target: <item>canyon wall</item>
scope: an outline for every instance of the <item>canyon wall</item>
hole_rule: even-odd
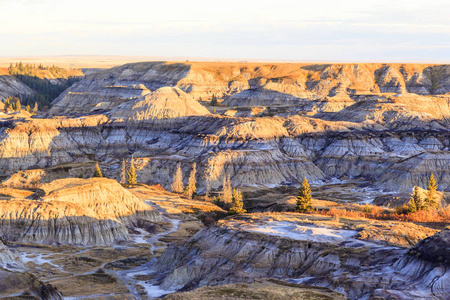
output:
[[[3,121],[0,134],[0,176],[6,177],[20,170],[44,168],[49,175],[56,168],[67,169],[70,176],[87,175],[97,160],[107,176],[119,179],[121,159],[135,157],[140,181],[170,187],[176,165],[180,163],[185,174],[189,172],[194,161],[198,164],[197,180],[203,193],[207,184],[213,189],[219,188],[227,174],[231,175],[233,185],[259,188],[298,184],[306,176],[314,185],[334,180],[363,179],[382,190],[409,192],[415,184],[424,187],[431,173],[436,176],[442,190],[450,191],[449,163],[450,73],[448,65],[374,64],[310,64],[184,63],[152,62],[129,64],[90,74],[60,95],[44,119],[17,118]],[[224,100],[219,106],[209,106],[212,95]]]

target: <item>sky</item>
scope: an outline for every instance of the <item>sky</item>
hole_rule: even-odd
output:
[[[450,62],[450,3],[446,0],[378,0],[374,1],[358,0],[262,0],[258,1],[238,0],[217,1],[191,0],[180,1],[176,0],[107,0],[0,0],[0,56],[112,55],[208,58],[243,60],[330,61],[343,62]]]

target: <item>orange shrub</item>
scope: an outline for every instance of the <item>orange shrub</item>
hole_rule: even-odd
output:
[[[437,210],[433,209],[427,210],[423,210],[413,213],[406,213],[404,207],[400,207],[395,209],[395,211],[389,211],[377,206],[372,206],[370,210],[366,209],[363,211],[332,208],[328,210],[324,210],[319,212],[322,215],[353,218],[357,219],[364,218],[382,220],[394,220],[410,222],[421,222],[425,223],[430,222],[438,222],[436,223],[445,222],[450,222],[450,207],[443,209]]]

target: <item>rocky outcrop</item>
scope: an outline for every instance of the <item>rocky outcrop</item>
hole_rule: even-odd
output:
[[[347,95],[354,97],[379,93],[394,93],[398,94],[413,93],[421,95],[444,94],[450,91],[450,68],[446,65],[379,64],[329,64],[317,65],[295,64],[213,63],[187,62],[183,63],[154,62],[128,64],[88,76],[85,80],[76,84],[58,98],[50,113],[53,115],[86,114],[99,109],[108,110],[162,87],[177,87],[197,99],[210,99],[213,95],[224,98],[227,105],[234,106],[300,105],[305,102],[326,97],[333,97],[337,95]]]
[[[14,77],[9,75],[1,75],[0,73],[0,100],[6,99],[8,97],[24,97],[32,95],[36,93],[35,91]]]
[[[62,294],[50,284],[46,284],[38,280],[34,275],[27,273],[5,271],[0,268],[0,297],[11,299],[28,299],[51,300],[62,300],[63,298]]]
[[[403,257],[395,264],[395,268],[402,274],[406,274],[412,278],[417,285],[421,285],[429,289],[434,297],[440,299],[444,299],[450,294],[450,271],[449,269],[450,263],[449,259],[450,255],[450,229],[445,229],[438,233],[421,241],[415,246]]]
[[[181,245],[172,245],[159,257],[155,266],[159,274],[157,278],[164,289],[189,289],[201,286],[210,286],[241,282],[251,282],[255,279],[269,277],[288,279],[295,282],[327,287],[344,294],[351,299],[397,296],[401,299],[415,299],[419,297],[431,298],[435,295],[445,295],[445,279],[438,277],[439,270],[431,268],[435,272],[427,276],[429,269],[420,268],[408,269],[401,263],[406,251],[395,247],[388,247],[349,238],[346,231],[329,231],[318,228],[309,228],[313,232],[303,231],[285,232],[283,237],[276,233],[285,231],[279,227],[263,227],[253,232],[219,227],[211,227],[203,230]],[[430,288],[431,283],[440,289]]]
[[[65,179],[42,185],[29,199],[16,199],[0,200],[0,235],[7,240],[14,241],[54,244],[62,243],[77,244],[95,244],[100,245],[113,243],[114,241],[129,238],[127,227],[135,227],[140,219],[154,222],[162,220],[159,213],[124,189],[116,181],[103,178],[93,178],[88,180],[80,179]]]
[[[114,118],[124,118],[127,120],[136,122],[155,119],[163,119],[180,118],[189,116],[208,115],[209,111],[190,96],[178,88],[174,87],[163,87],[134,101],[130,101],[112,110],[110,115]]]
[[[89,75],[60,96],[50,111],[50,115],[85,115],[78,118],[31,119],[27,118],[3,121],[0,135],[0,177],[10,176],[19,170],[44,169],[46,175],[39,177],[35,171],[37,185],[59,178],[55,173],[66,171],[67,176],[90,176],[95,161],[100,161],[102,169],[107,176],[118,179],[122,158],[136,157],[139,181],[170,187],[175,168],[179,162],[185,174],[189,172],[194,160],[199,168],[197,179],[202,193],[208,183],[213,190],[221,187],[225,175],[231,175],[233,184],[257,189],[282,185],[296,185],[306,177],[316,185],[330,180],[362,178],[387,191],[409,192],[413,185],[424,186],[431,173],[437,176],[441,190],[449,191],[450,183],[448,165],[450,105],[448,95],[436,95],[446,91],[450,70],[445,66],[383,64],[350,64],[316,65],[292,64],[179,63],[153,62],[130,64]],[[232,105],[248,105],[248,118],[224,116],[209,113],[197,100],[201,97],[207,101],[213,94],[223,98]],[[267,104],[258,116],[253,115],[254,105]],[[30,182],[32,175],[21,172],[21,180]],[[234,116],[246,114],[236,107]],[[4,184],[8,186],[17,179],[9,178]],[[96,111],[104,114],[92,116]]]
[[[136,158],[139,180],[146,183],[161,184],[169,189],[176,166],[180,162],[185,174],[189,172],[193,162],[197,162],[199,171],[197,179],[201,188],[206,186],[207,178],[212,188],[220,188],[225,174],[231,174],[234,185],[259,187],[286,184],[297,184],[306,176],[313,183],[335,178],[352,178],[379,179],[377,185],[385,190],[409,192],[412,186],[416,185],[424,187],[431,172],[437,177],[441,190],[450,189],[449,171],[445,167],[448,163],[448,131],[441,129],[445,122],[425,122],[429,130],[417,127],[402,129],[387,129],[386,126],[395,127],[395,122],[384,125],[371,121],[355,122],[326,120],[305,116],[250,118],[235,118],[215,116],[205,116],[174,118],[180,121],[174,123],[171,119],[160,119],[157,123],[112,121],[101,115],[72,119],[44,119],[12,121],[2,128],[0,155],[1,176],[10,176],[18,170],[45,168],[45,177],[53,180],[61,177],[50,175],[66,171],[68,177],[91,176],[95,161],[100,161],[102,169],[108,177],[119,178],[121,160],[133,154]],[[4,183],[8,186],[13,181],[30,181],[34,175],[38,181],[42,176],[34,172],[20,174],[21,179],[10,178]]]
[[[3,242],[4,241],[0,240],[0,268],[7,269],[12,269],[23,268],[23,264],[20,259],[16,252],[12,252]]]
[[[2,239],[0,239],[0,297],[19,297],[21,296],[32,299],[53,300],[62,300],[63,298],[61,294],[54,287],[49,284],[45,284],[38,280],[34,275],[24,272],[25,268],[24,265],[16,251],[12,251],[4,244]]]
[[[450,267],[450,229],[444,229],[438,233],[419,242],[415,247],[410,250],[410,255],[415,255],[421,259],[427,261],[434,263],[443,264]]]

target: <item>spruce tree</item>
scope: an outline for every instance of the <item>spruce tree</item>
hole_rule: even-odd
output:
[[[419,187],[415,186],[414,186],[412,194],[408,204],[408,212],[412,213],[422,210],[422,205],[423,207],[422,201],[419,190]]]
[[[183,176],[181,168],[181,163],[177,164],[177,168],[173,178],[173,180],[171,188],[172,192],[177,193],[183,193],[184,187],[183,180]]]
[[[34,105],[33,112],[36,113],[38,112],[38,102],[36,101]]]
[[[190,174],[188,184],[186,187],[185,194],[188,198],[188,199],[192,199],[193,195],[196,191],[196,163],[194,163]]]
[[[211,106],[217,106],[218,103],[217,98],[215,95],[216,94],[213,94],[211,102]]]
[[[241,191],[236,189],[233,189],[232,198],[232,202],[229,211],[230,214],[242,214],[246,212],[245,208],[244,210],[243,207],[243,197]]]
[[[30,105],[27,105],[26,107],[26,111],[31,113],[32,111]]]
[[[301,212],[306,212],[314,210],[314,208],[312,205],[312,201],[311,190],[308,182],[306,178],[306,176],[299,191],[299,193],[297,199],[296,211]]]
[[[103,177],[102,173],[99,166],[98,162],[97,161],[96,166],[94,172],[93,177]]]
[[[127,173],[127,184],[132,185],[138,184],[137,183],[137,177],[136,170],[134,164],[134,158],[131,158],[130,162],[130,166]]]
[[[432,173],[429,179],[429,182],[427,186],[427,192],[425,200],[425,204],[426,208],[438,208],[439,206],[438,204],[436,190],[437,192],[438,185],[435,179],[433,174]]]
[[[12,103],[11,105],[10,99],[11,98],[7,97],[4,102],[5,106],[5,110],[7,111],[12,108]]]

